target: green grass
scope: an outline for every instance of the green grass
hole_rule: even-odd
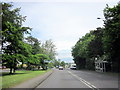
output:
[[[0,77],[0,90],[2,89],[2,77]]]
[[[4,76],[2,76],[2,88],[9,88],[21,83],[25,81],[38,76],[43,74],[47,72],[49,70],[45,71],[16,71],[16,74],[12,75],[7,75],[7,74]]]

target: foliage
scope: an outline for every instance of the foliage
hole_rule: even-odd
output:
[[[47,66],[49,67],[47,68],[53,68],[54,66],[53,62],[49,62]]]
[[[56,50],[56,48],[52,40],[50,39],[51,40],[46,40],[45,43],[44,42],[42,46],[43,50],[43,54],[44,54],[48,55],[51,60],[54,60],[55,58],[56,53],[57,55]]]
[[[58,60],[54,60],[53,63],[55,67],[59,67],[60,65],[60,61]]]
[[[60,66],[66,67],[65,66],[65,62],[63,60],[60,64]]]
[[[4,55],[3,54],[4,59],[3,59],[5,63],[6,60],[8,64],[9,62],[9,66],[11,70],[10,69],[10,73],[12,73],[12,70],[13,68],[15,73],[16,66],[19,59],[17,55],[20,54],[21,48],[23,48],[23,45],[21,45],[21,41],[22,43],[24,33],[28,33],[28,29],[29,30],[31,29],[28,27],[24,27],[23,28],[22,23],[25,19],[25,17],[23,17],[19,14],[20,8],[12,9],[14,10],[10,9],[12,6],[12,4],[4,3],[2,3],[2,20],[3,18],[2,27],[2,48]],[[11,59],[5,59],[5,57],[9,57]]]
[[[56,60],[55,60],[51,63],[53,63],[54,67],[59,68],[57,67],[61,66],[65,67],[65,62],[60,60],[60,59]]]
[[[46,70],[47,68],[46,63],[47,65],[49,60],[50,60],[48,56],[44,54],[37,54],[36,56],[39,58],[41,66],[42,66],[43,70]]]
[[[22,66],[18,68],[23,68],[24,63],[27,67],[26,69],[33,70],[36,68],[40,69],[41,66],[44,69],[46,69],[47,65],[51,59],[52,60],[55,59],[56,52],[55,50],[55,46],[52,41],[53,40],[48,40],[44,43],[46,44],[41,45],[41,43],[38,39],[31,36],[29,36],[26,38],[25,39],[24,34],[30,34],[28,31],[32,29],[28,27],[23,27],[22,23],[25,22],[25,18],[27,17],[22,17],[24,16],[20,15],[20,8],[15,8],[14,10],[12,3],[2,3],[2,12],[0,12],[0,14],[2,18],[3,22],[2,23],[2,31],[0,31],[1,34],[2,32],[2,59],[3,65],[8,66],[6,67],[10,68],[10,73],[15,73],[15,71],[18,67],[16,66]],[[18,65],[21,63],[22,63],[22,65]]]
[[[87,33],[84,37],[80,38],[76,44],[72,49],[72,55],[74,58],[75,63],[77,64],[77,68],[80,69],[81,68],[85,68],[87,62],[86,61],[88,58],[89,60],[89,51],[90,53],[88,45],[90,44],[90,43],[94,38],[95,37],[92,33],[91,31],[91,33]]]
[[[96,28],[98,29],[90,32],[95,36],[93,40],[88,44],[88,52],[89,50],[88,57],[90,58],[94,58],[92,57],[96,58],[99,57],[103,55],[103,46],[102,48],[103,44],[102,41],[103,33],[103,29],[101,28]]]
[[[120,69],[118,63],[118,62],[120,58],[120,54],[119,56],[120,51],[119,46],[120,48],[120,3],[117,4],[117,5],[111,8],[107,5],[107,6],[104,10],[104,18],[105,16],[104,24],[104,28],[97,28],[97,30],[92,31],[81,38],[78,41],[72,49],[72,55],[74,59],[73,59],[77,65],[77,67],[78,69],[83,68],[90,69],[94,69],[94,65],[95,59],[96,58],[100,60],[105,60],[109,62],[107,63],[111,63],[112,67],[112,71],[118,72]]]
[[[40,44],[41,44],[39,40],[38,39],[31,36],[26,37],[28,38],[24,38],[26,39],[26,43],[27,43],[32,46],[32,54],[35,54],[33,55],[37,54],[42,53],[43,50],[41,49]]]
[[[105,51],[104,51],[106,55],[110,56],[109,57],[109,61],[112,62],[112,67],[113,71],[117,71],[117,73],[119,69],[118,65],[118,61],[120,58],[119,54],[120,52],[120,48],[119,50],[120,44],[119,45],[120,41],[120,3],[117,3],[119,4],[111,8],[107,5],[107,6],[104,10],[104,14],[105,18],[104,23],[105,25],[103,26],[105,26],[103,34],[103,42],[104,46],[103,46]]]

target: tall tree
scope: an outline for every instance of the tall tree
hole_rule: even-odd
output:
[[[103,29],[101,28],[97,28],[97,30],[94,30],[89,33],[93,34],[95,36],[93,40],[92,39],[88,45],[87,50],[88,48],[87,53],[87,58],[86,63],[87,61],[86,65],[86,68],[90,69],[95,70],[95,61],[96,57],[97,59],[101,59],[99,58],[102,57],[103,53],[104,55],[103,48],[102,38],[103,36]]]
[[[118,66],[119,66],[118,63],[118,62],[120,59],[120,54],[119,56],[120,50],[119,46],[120,48],[120,3],[117,4],[117,5],[111,8],[107,5],[107,6],[104,10],[104,14],[105,18],[104,23],[105,25],[104,26],[105,28],[103,34],[104,35],[103,38],[105,56],[106,54],[109,58],[108,59],[108,61],[112,62],[112,67],[113,71],[117,71],[117,73],[120,69]]]
[[[74,60],[77,66],[77,69],[85,68],[87,63],[89,62],[87,61],[90,61],[88,54],[89,52],[88,47],[89,43],[93,40],[95,36],[91,33],[87,33],[86,35],[79,39],[75,46],[72,48],[72,56],[74,57],[73,61]],[[88,66],[87,68],[89,68]]]
[[[29,30],[31,29],[28,27],[24,27],[22,26],[22,22],[26,21],[25,20],[25,17],[22,17],[19,12],[20,10],[20,8],[12,9],[11,9],[13,5],[9,3],[2,3],[2,49],[4,54],[3,56],[4,59],[3,60],[9,62],[10,73],[12,73],[12,69],[15,72],[17,61],[18,63],[17,56],[15,55],[19,54],[19,51],[20,53],[22,47],[21,42],[22,40],[23,42],[23,39],[24,33],[28,33],[28,29]],[[5,59],[4,57],[6,57],[6,56],[10,57],[9,59]]]
[[[103,29],[99,27],[99,28],[96,29],[98,30],[91,31],[91,34],[95,35],[94,39],[88,44],[88,52],[89,50],[88,54],[89,59],[90,58],[95,57],[93,58],[101,57],[103,54],[103,45],[102,41],[103,33]]]
[[[51,40],[46,40],[44,44],[43,42],[42,49],[43,47],[43,53],[49,56],[50,59],[53,60],[55,59],[55,55],[58,54],[56,52],[56,48],[52,40],[50,39]]]

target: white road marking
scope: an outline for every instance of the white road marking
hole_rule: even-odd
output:
[[[85,80],[81,78],[69,71],[67,72],[69,73],[73,76],[75,77],[83,83],[93,90],[100,90],[98,88]]]

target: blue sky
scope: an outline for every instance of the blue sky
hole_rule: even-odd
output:
[[[66,0],[62,1],[58,0],[58,2],[57,2],[54,0],[47,1],[49,0],[31,1],[25,2],[21,0],[21,1],[16,2],[12,3],[14,4],[14,7],[21,7],[21,13],[23,16],[27,16],[26,21],[24,24],[24,26],[28,26],[32,28],[33,28],[31,34],[33,36],[37,38],[43,42],[44,41],[49,39],[53,39],[52,40],[56,46],[58,55],[57,58],[58,58],[67,62],[72,62],[71,49],[75,44],[78,40],[80,38],[90,31],[90,30],[94,30],[98,27],[103,26],[103,22],[102,20],[98,20],[97,17],[99,17],[104,18],[103,14],[103,10],[106,6],[107,3],[109,6],[113,6],[117,4],[118,0],[84,0],[78,1],[80,0],[75,0],[74,2],[71,0]]]

